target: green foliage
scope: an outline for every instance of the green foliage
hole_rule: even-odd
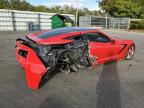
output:
[[[19,0],[0,0],[0,9],[9,9],[22,10],[33,10],[34,7],[27,2],[26,1],[22,1],[22,2]]]
[[[140,21],[131,21],[130,25],[130,29],[138,29],[139,27]]]
[[[58,6],[54,6],[50,8],[49,11],[49,12],[58,13],[63,13],[63,11],[62,7]]]
[[[131,21],[130,25],[130,29],[144,29],[144,19],[137,21]]]
[[[48,10],[48,8],[42,5],[38,5],[40,6],[36,6],[34,9],[34,11],[39,12],[47,12]]]
[[[142,29],[144,29],[144,20],[143,18],[140,22],[139,28]]]
[[[64,13],[71,14],[75,15],[77,10],[78,10],[78,14],[79,16],[88,15],[95,15],[99,16],[104,15],[104,13],[99,11],[91,11],[86,8],[80,9],[75,8],[71,6],[68,6],[66,5],[62,7],[60,6],[47,7],[42,5],[36,6],[34,6],[30,4],[27,1],[29,0],[25,1],[22,1],[22,2],[19,0],[0,0],[0,9],[11,9],[16,10],[31,11],[42,12],[61,13],[59,14]]]
[[[9,4],[8,0],[0,0],[0,9],[6,8],[7,10],[9,6]]]
[[[143,12],[144,8],[144,0],[103,0],[100,2],[100,6],[104,11],[105,9],[105,12],[112,16],[121,17],[127,17],[136,18],[140,18],[144,17],[144,10]]]

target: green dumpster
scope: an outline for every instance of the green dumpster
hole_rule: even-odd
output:
[[[64,15],[57,14],[53,15],[50,19],[51,19],[51,27],[52,29],[65,27],[74,26],[74,20],[70,18],[71,17]]]

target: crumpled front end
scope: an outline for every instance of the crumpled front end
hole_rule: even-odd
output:
[[[38,89],[40,83],[43,77],[46,73],[51,71],[57,69],[60,71],[69,72],[76,72],[83,66],[89,67],[93,66],[95,62],[95,58],[91,57],[89,53],[89,49],[88,42],[82,41],[74,41],[70,43],[62,44],[50,45],[46,45],[38,44],[33,41],[29,39],[25,40],[21,39],[17,39],[16,42],[16,57],[20,64],[24,69],[26,73],[26,76],[28,87],[34,89]]]

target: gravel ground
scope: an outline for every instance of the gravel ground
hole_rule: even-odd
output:
[[[118,37],[124,39],[130,39],[134,40],[137,48],[136,54],[133,60],[116,62],[102,65],[98,66],[94,69],[89,69],[85,68],[76,73],[67,74],[59,73],[54,76],[41,88],[37,91],[34,91],[28,88],[27,89],[25,75],[24,71],[20,68],[19,64],[15,59],[15,52],[14,48],[15,44],[15,39],[18,37],[23,37],[28,32],[0,32],[0,91],[0,108],[143,108],[144,106],[144,33],[137,33],[122,31],[103,31],[113,37]]]

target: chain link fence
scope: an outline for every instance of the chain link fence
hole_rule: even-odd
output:
[[[79,26],[82,27],[95,27],[99,28],[114,29],[121,29],[128,30],[130,25],[130,18],[123,18],[115,17],[117,18],[111,17],[107,17],[93,16],[81,16],[79,19]]]

